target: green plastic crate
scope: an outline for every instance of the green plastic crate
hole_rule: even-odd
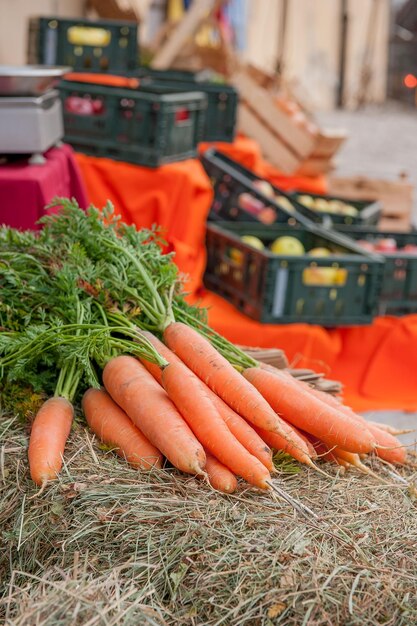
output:
[[[401,315],[417,313],[417,252],[400,251],[405,245],[413,245],[417,247],[417,231],[403,232],[382,232],[375,229],[356,227],[347,227],[339,226],[338,230],[344,234],[356,240],[364,240],[372,242],[387,238],[394,239],[400,249],[392,253],[385,253],[385,267],[379,301],[379,314]]]
[[[179,93],[163,95],[139,92],[135,89],[125,89],[64,80],[58,86],[63,106],[64,124],[64,140],[77,150],[87,154],[106,157],[151,167],[156,167],[166,163],[195,157],[197,153],[197,145],[201,140],[204,127],[207,99],[204,93]]]
[[[384,260],[378,255],[365,253],[352,241],[333,232],[327,232],[318,225],[300,226],[290,226],[282,224],[265,225],[253,223],[226,222],[207,225],[207,265],[204,280],[206,287],[222,296],[248,317],[264,323],[312,323],[328,327],[366,324],[370,323],[377,312],[379,294],[384,268]],[[302,242],[306,250],[318,247],[326,247],[335,253],[332,257],[286,256],[273,254],[267,248],[276,238],[287,235],[295,237]],[[257,236],[265,245],[267,249],[259,250],[241,241],[241,236],[246,234]]]
[[[238,101],[238,93],[232,86],[221,83],[197,80],[194,74],[190,72],[168,71],[159,71],[151,70],[147,73],[141,70],[141,88],[147,90],[187,92],[197,90],[206,94],[208,102],[206,123],[202,140],[210,142],[231,142],[235,139]]]
[[[75,71],[109,73],[122,73],[134,71],[138,65],[138,27],[136,23],[128,21],[72,19],[64,19],[54,16],[34,18],[30,21],[29,30],[29,58],[31,63],[40,64],[70,66]]]

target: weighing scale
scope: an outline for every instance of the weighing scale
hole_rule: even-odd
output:
[[[30,155],[29,163],[41,164],[46,161],[42,154],[53,146],[58,145],[64,135],[62,108],[58,91],[52,88],[58,79],[72,68],[41,66],[24,66],[20,67],[0,66],[0,155],[8,157],[12,155]]]

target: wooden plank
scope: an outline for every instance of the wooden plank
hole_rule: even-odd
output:
[[[297,175],[304,176],[316,176],[329,173],[330,171],[334,170],[335,166],[331,158],[327,157],[318,157],[312,156],[307,159],[303,161],[296,173]]]
[[[180,52],[187,40],[194,35],[201,23],[210,13],[219,0],[194,0],[190,8],[182,20],[180,21],[172,34],[162,46],[153,59],[151,63],[151,67],[157,69],[165,69],[170,67],[176,57]]]
[[[293,151],[296,157],[302,158],[308,156],[314,148],[315,141],[315,137],[306,130],[296,126],[286,114],[281,111],[275,103],[273,98],[266,90],[261,87],[249,76],[245,70],[243,70],[234,74],[231,78],[232,84],[238,89],[241,100],[247,103],[250,108],[255,111],[259,118],[265,120],[265,125],[272,129],[275,135],[281,139],[282,143],[286,145],[288,149]]]
[[[267,127],[246,107],[244,103],[240,103],[238,110],[238,129],[248,136],[257,140],[261,148],[263,156],[271,163],[285,173],[291,174],[299,167],[300,161]]]
[[[317,137],[315,146],[311,155],[313,157],[333,157],[347,138],[348,135],[346,131],[341,130],[339,131],[321,130]]]

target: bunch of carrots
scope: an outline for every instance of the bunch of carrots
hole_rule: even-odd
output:
[[[74,403],[80,400],[88,425],[98,438],[134,467],[144,471],[161,468],[165,460],[182,472],[207,479],[213,488],[229,494],[237,490],[237,476],[261,490],[278,489],[271,476],[274,471],[272,450],[282,450],[301,463],[316,469],[318,458],[370,473],[362,458],[372,452],[388,463],[406,464],[406,451],[390,429],[365,420],[336,399],[307,385],[285,372],[257,362],[208,328],[201,311],[185,305],[180,279],[170,256],[162,254],[160,237],[154,232],[136,230],[119,223],[110,209],[81,211],[73,202],[60,200],[60,213],[44,218],[41,233],[18,233],[12,229],[0,230],[0,284],[4,297],[0,304],[0,362],[1,382],[25,380],[52,396],[41,406],[33,422],[28,453],[31,478],[41,487],[57,477],[62,467],[64,451],[74,417]]]

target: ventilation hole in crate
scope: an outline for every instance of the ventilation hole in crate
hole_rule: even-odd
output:
[[[358,280],[357,283],[359,287],[364,287],[364,286],[366,283],[366,276],[365,274],[361,274],[358,276]]]
[[[100,58],[102,56],[103,50],[100,48],[94,48],[93,53],[93,54],[96,58]]]
[[[315,304],[315,312],[317,315],[321,315],[324,312],[325,308],[325,302],[323,299],[319,299]]]
[[[84,59],[83,65],[85,69],[87,69],[91,68],[92,65],[91,58],[90,56],[86,56]]]
[[[119,47],[123,49],[127,48],[128,44],[128,39],[125,37],[124,37],[119,40]]]
[[[103,56],[100,60],[100,68],[103,70],[107,70],[109,67],[109,60],[107,57]]]
[[[248,269],[249,276],[253,276],[256,272],[257,268],[257,264],[255,262],[251,262]]]
[[[301,315],[303,312],[305,303],[304,299],[298,299],[296,303],[296,313],[297,315]]]
[[[73,50],[73,54],[77,57],[78,57],[82,56],[83,52],[83,48],[80,46],[75,46]]]
[[[335,314],[338,315],[338,316],[343,314],[344,312],[344,303],[343,299],[340,299],[335,302]]]

